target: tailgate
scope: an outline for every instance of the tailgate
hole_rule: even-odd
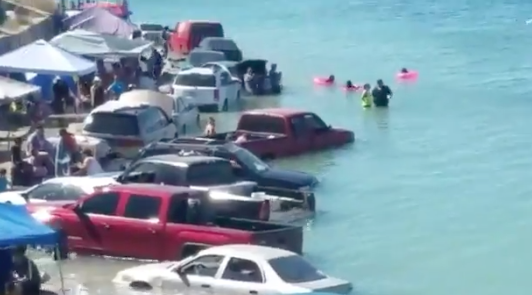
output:
[[[261,232],[256,232],[252,234],[252,243],[254,244],[267,246],[285,249],[302,255],[303,245],[303,228],[293,226],[283,225],[284,228],[278,229],[269,230]]]

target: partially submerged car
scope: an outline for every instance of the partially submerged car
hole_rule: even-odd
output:
[[[208,50],[198,48],[191,51],[186,61],[189,66],[192,67],[198,67],[208,62],[213,62],[222,61],[226,60],[226,57],[224,53],[218,51]]]
[[[179,134],[187,134],[187,132],[197,130],[200,126],[200,116],[198,108],[193,97],[183,97],[179,96],[173,97],[156,91],[148,90],[133,90],[124,93],[119,97],[119,101],[133,105],[138,104],[145,104],[159,107],[159,108],[165,112],[167,116],[171,118]]]
[[[95,138],[104,139],[109,145],[113,152],[117,152],[124,157],[131,158],[137,154],[139,149],[151,142],[174,138],[178,136],[178,131],[173,121],[161,107],[144,103],[134,103],[127,101],[109,101],[92,110],[84,120],[82,128],[82,135]]]
[[[205,50],[209,50],[222,52],[225,56],[227,60],[232,61],[240,62],[243,58],[242,52],[239,48],[234,40],[229,38],[219,37],[205,37],[200,43],[198,47]]]
[[[189,290],[194,292],[200,292],[206,289],[215,293],[248,294],[293,294],[317,292],[336,294],[349,294],[353,288],[350,282],[326,275],[296,253],[276,248],[262,246],[238,244],[213,247],[201,251],[194,256],[185,259],[179,262],[168,262],[143,265],[123,270],[117,273],[112,282],[120,285],[142,290],[157,289],[165,289],[175,291]]]
[[[113,185],[97,189],[92,193],[76,201],[64,202],[51,202],[28,205],[28,210],[32,213],[33,217],[57,230],[64,240],[68,237],[68,249],[77,253],[159,260],[169,260],[180,259],[194,254],[201,250],[212,246],[236,243],[263,244],[290,250],[302,254],[303,232],[301,227],[220,216],[213,209],[213,202],[218,202],[205,192],[188,188],[155,184],[127,184],[125,185]]]

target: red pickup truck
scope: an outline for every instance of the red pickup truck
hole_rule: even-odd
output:
[[[202,249],[210,246],[239,243],[267,245],[286,249],[302,254],[303,231],[301,227],[235,218],[218,217],[213,214],[214,200],[210,199],[208,193],[183,187],[148,184],[126,184],[106,187],[98,189],[92,194],[82,198],[76,202],[33,204],[29,205],[29,210],[35,218],[51,226],[67,237],[67,249],[77,253],[160,260],[176,260],[193,254]]]
[[[270,159],[298,155],[303,153],[341,146],[345,144],[353,142],[355,138],[353,132],[348,130],[333,128],[325,123],[319,116],[311,112],[300,111],[280,108],[272,108],[249,111],[242,114],[239,121],[236,131],[220,133],[207,137],[202,138],[206,140],[231,140],[235,142],[264,159]]]

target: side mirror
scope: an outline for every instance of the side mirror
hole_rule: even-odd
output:
[[[76,213],[81,213],[83,212],[83,208],[82,203],[77,203],[72,206],[72,210]]]

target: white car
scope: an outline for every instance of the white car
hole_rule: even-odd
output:
[[[171,117],[159,107],[142,102],[136,103],[117,100],[119,101],[109,101],[91,111],[84,121],[82,128],[82,134],[88,136],[106,140],[111,148],[125,157],[133,157],[138,153],[138,149],[151,142],[174,138],[178,135],[178,131]]]
[[[172,94],[175,96],[189,96],[194,98],[196,104],[200,109],[200,111],[228,111],[229,107],[240,100],[241,90],[241,82],[237,79],[233,78],[229,72],[224,70],[217,70],[210,68],[193,68],[181,71],[176,76],[172,86]]]
[[[152,289],[158,288],[172,290],[190,288],[192,292],[202,290],[210,293],[253,294],[286,294],[316,292],[324,292],[340,294],[350,293],[353,285],[347,281],[328,276],[317,269],[299,255],[282,249],[251,245],[226,245],[209,248],[179,262],[171,262],[152,264],[130,268],[119,272],[113,280],[117,284],[129,286],[133,288]]]
[[[189,131],[200,128],[200,116],[198,108],[193,97],[172,97],[166,94],[156,91],[142,89],[144,90],[136,90],[125,92],[119,97],[119,101],[125,103],[132,105],[141,104],[145,104],[158,107],[165,112],[167,116],[171,118],[177,129],[177,132],[181,134],[187,134]]]
[[[27,203],[26,199],[31,203],[41,203],[49,201],[69,201],[76,200],[85,195],[92,193],[95,188],[112,184],[117,182],[114,179],[106,177],[95,178],[83,177],[59,177],[48,180],[25,190],[19,191],[12,191],[0,193],[0,203],[10,203],[16,205],[22,205]]]

